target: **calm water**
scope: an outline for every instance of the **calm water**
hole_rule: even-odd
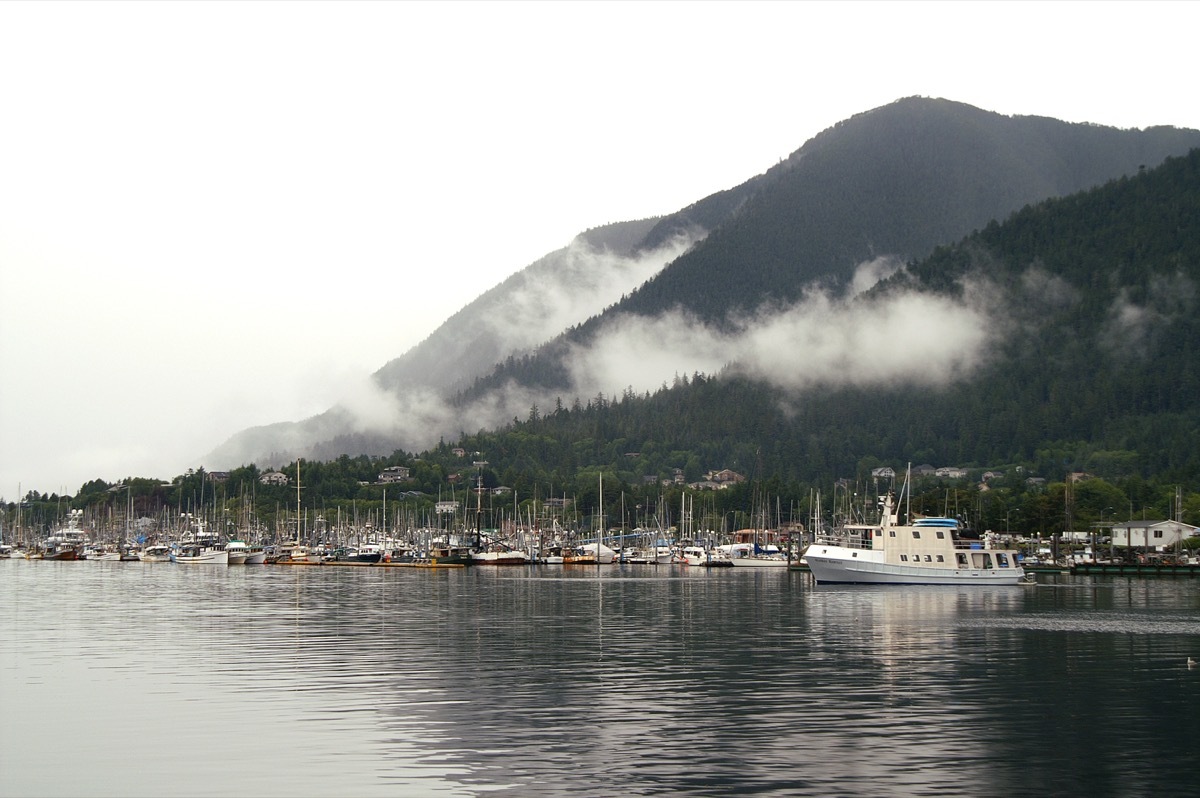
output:
[[[1188,669],[1187,656],[1200,657],[1200,581],[1053,577],[1033,588],[816,588],[808,574],[643,566],[592,568],[533,567],[448,570],[193,566],[0,560],[0,795],[337,795],[894,795],[1196,795],[1196,741],[1200,739],[1200,667]]]

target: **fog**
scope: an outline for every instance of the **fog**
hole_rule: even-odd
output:
[[[679,376],[736,374],[773,385],[800,402],[805,392],[820,387],[914,385],[935,388],[966,377],[984,361],[992,336],[1002,333],[1008,323],[986,310],[995,291],[984,283],[969,282],[961,299],[914,292],[862,295],[897,267],[895,259],[881,258],[859,265],[849,294],[836,297],[815,288],[792,306],[750,314],[735,323],[732,330],[719,330],[677,310],[651,318],[623,314],[613,317],[587,344],[570,346],[566,361],[573,381],[570,390],[543,392],[508,384],[465,406],[450,406],[439,393],[428,389],[387,392],[368,379],[354,383],[339,399],[339,421],[356,432],[387,437],[400,449],[419,451],[460,435],[525,419],[533,406],[545,413],[561,400],[565,406],[601,395],[613,401],[629,390],[641,395],[671,385]],[[303,445],[319,441],[301,435],[290,440],[279,461],[295,456]],[[316,425],[307,431],[318,436],[329,432]]]

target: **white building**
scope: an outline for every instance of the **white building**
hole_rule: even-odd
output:
[[[1111,529],[1113,546],[1122,547],[1147,548],[1163,549],[1176,546],[1185,538],[1200,535],[1200,528],[1177,521],[1134,520],[1113,525]]]

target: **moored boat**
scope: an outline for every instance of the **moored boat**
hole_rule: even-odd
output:
[[[1016,585],[1026,579],[1016,549],[997,548],[989,541],[969,540],[963,536],[957,520],[952,518],[921,518],[904,525],[898,524],[899,512],[890,492],[883,500],[882,519],[878,525],[859,525],[828,536],[822,536],[802,553],[809,569],[818,583],[902,584],[907,585]]]
[[[225,547],[228,557],[228,565],[247,565],[264,564],[267,552],[261,547],[252,547],[240,540],[228,541]]]
[[[170,547],[164,544],[151,544],[144,547],[140,555],[141,562],[169,562],[171,559],[170,555],[171,553]]]
[[[78,546],[73,542],[52,537],[46,541],[46,543],[40,554],[42,555],[38,559],[62,561],[72,561],[80,559]]]
[[[493,547],[488,550],[472,552],[471,561],[473,565],[524,565],[530,562],[530,555],[523,551],[498,547]]]
[[[218,544],[206,545],[192,542],[182,544],[171,552],[170,557],[171,561],[178,564],[228,565],[228,552]]]
[[[732,566],[765,568],[776,567],[787,568],[789,564],[787,556],[775,546],[762,547],[756,544],[736,544],[729,553],[729,561]]]
[[[676,562],[695,567],[722,567],[731,565],[730,558],[719,549],[706,549],[700,546],[684,546],[677,556]]]

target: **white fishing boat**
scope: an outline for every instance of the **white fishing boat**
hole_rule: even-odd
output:
[[[208,530],[206,522],[190,513],[183,513],[181,517],[182,533],[178,542],[172,545],[170,552],[170,562],[181,564],[228,565],[228,553],[225,549],[225,545],[216,534]]]
[[[858,525],[846,527],[831,535],[822,536],[804,552],[804,558],[817,583],[847,583],[925,585],[1016,585],[1024,581],[1025,575],[1014,549],[998,548],[989,540],[970,540],[963,537],[957,519],[941,517],[918,518],[905,525],[899,524],[899,509],[891,492],[883,500],[881,522],[877,525]]]
[[[171,561],[178,564],[228,565],[228,552],[218,544],[205,544],[194,542],[189,542],[182,544],[170,554]]]
[[[250,548],[245,542],[238,540],[233,540],[226,543],[225,550],[227,554],[227,563],[230,565],[241,565],[245,564],[251,552]]]

